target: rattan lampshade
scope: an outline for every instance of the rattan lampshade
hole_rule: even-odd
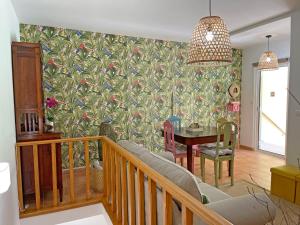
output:
[[[197,64],[200,66],[224,66],[232,63],[232,51],[230,37],[228,30],[223,20],[218,16],[211,16],[211,0],[209,2],[210,16],[202,18],[197,25],[194,30],[192,36],[188,60],[187,64]]]
[[[277,55],[273,52],[271,51],[267,51],[263,53],[260,58],[258,68],[260,70],[274,70],[278,69],[279,66],[278,61]]]
[[[199,24],[195,27],[190,45],[190,49],[188,61],[189,64],[195,63],[201,66],[222,66],[230,64],[232,61],[232,51],[230,38],[229,33],[225,24],[221,18],[217,16],[208,16],[210,17],[205,17],[200,20]],[[210,37],[211,34],[214,37]]]
[[[279,68],[278,59],[277,55],[273,52],[269,50],[269,41],[272,36],[271,35],[267,35],[266,37],[268,40],[268,50],[264,52],[261,56],[259,60],[258,69],[261,70],[275,70]]]

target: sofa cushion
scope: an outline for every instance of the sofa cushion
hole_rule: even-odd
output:
[[[142,147],[133,142],[127,141],[120,141],[117,143],[135,155],[149,166],[184,190],[198,200],[202,202],[200,187],[195,176],[189,171],[173,162],[158,155],[154,154]]]
[[[141,156],[141,160],[165,177],[167,178],[178,186],[197,199],[202,202],[202,200],[200,188],[196,179],[193,174],[184,168],[168,160],[163,158],[158,155],[153,154],[149,152],[149,154],[144,154]]]
[[[216,157],[216,149],[204,149],[200,152],[203,154],[210,155],[208,156]],[[219,156],[231,155],[232,154],[232,150],[228,149],[220,149],[219,152]]]
[[[197,178],[198,184],[200,188],[201,192],[201,194],[205,196],[204,199],[206,196],[206,203],[210,203],[218,201],[223,200],[230,198],[232,198],[231,196],[212,186],[201,181],[201,179]]]
[[[262,193],[257,193],[253,196],[249,194],[242,196],[227,199],[207,204],[206,206],[219,214],[229,221],[233,224],[246,225],[261,225],[266,224],[274,219],[276,214],[276,207],[270,198],[266,194]]]

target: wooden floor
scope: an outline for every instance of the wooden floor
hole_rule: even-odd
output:
[[[86,183],[85,168],[83,167],[81,168],[75,168],[74,173],[75,181],[74,179],[75,187],[74,185],[75,196],[75,200],[78,201],[82,201],[86,199]],[[60,206],[61,205],[63,204],[70,203],[71,202],[70,195],[70,177],[69,170],[63,170],[63,195],[62,202],[58,202]],[[41,195],[41,207],[44,208],[51,207],[52,205],[52,191],[47,191],[49,192],[42,192]],[[35,207],[35,198],[33,194],[32,196],[26,200],[25,201],[25,205],[26,209],[34,209]],[[90,194],[90,198],[95,198],[99,197],[102,193],[103,192],[96,189],[95,189],[91,182]]]
[[[235,180],[237,182],[240,180],[246,180],[252,182],[250,176],[251,175],[254,181],[261,186],[269,190],[270,190],[271,178],[270,168],[273,167],[280,166],[285,164],[284,158],[275,156],[261,151],[255,151],[240,149],[236,150],[234,174]],[[214,184],[214,168],[212,160],[206,160],[206,165],[205,169],[206,175],[206,183]],[[228,171],[227,162],[224,162],[223,167],[223,178],[219,181],[219,185],[226,184],[230,184],[230,179],[228,176]],[[196,157],[195,162],[195,174],[200,177],[201,172],[200,169],[200,159]]]

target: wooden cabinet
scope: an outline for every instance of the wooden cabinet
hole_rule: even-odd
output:
[[[29,138],[34,135],[43,133],[43,98],[42,93],[41,56],[40,44],[21,43],[19,42],[14,42],[12,45],[13,69],[14,100],[15,102],[15,112],[16,128],[17,140],[21,137],[27,137]]]
[[[40,44],[17,42],[13,42],[12,47],[13,69],[14,102],[15,104],[15,118],[17,142],[35,141],[39,140],[60,139],[60,133],[50,133],[44,132],[44,119],[43,102],[41,56],[41,51]],[[41,193],[52,190],[51,145],[41,145],[38,149],[39,175]],[[25,198],[29,195],[34,194],[33,151],[32,147],[22,147],[21,152],[22,183],[24,196]],[[57,181],[61,201],[62,199],[62,173],[61,150],[60,144],[57,144],[56,148],[57,172]]]

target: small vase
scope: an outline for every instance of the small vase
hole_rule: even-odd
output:
[[[46,119],[45,123],[46,127],[46,132],[53,132],[54,130],[54,122],[52,121],[50,121]]]

